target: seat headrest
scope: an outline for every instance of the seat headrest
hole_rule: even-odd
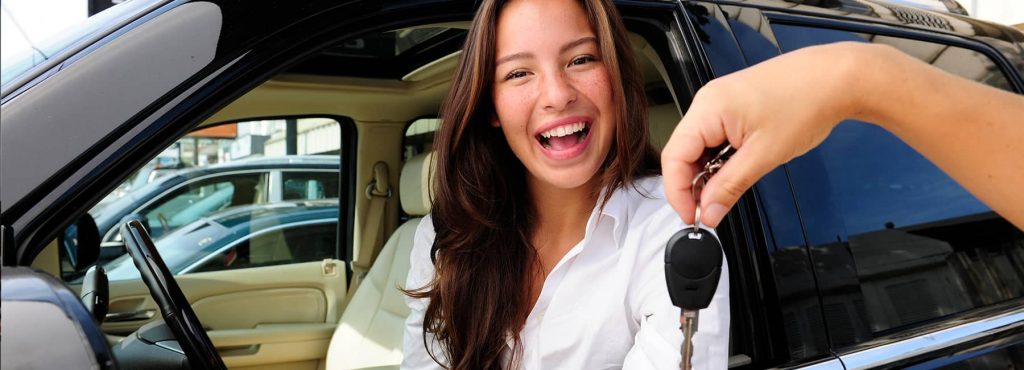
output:
[[[400,177],[400,199],[401,205],[404,211],[411,216],[423,216],[430,212],[432,196],[430,182],[431,174],[434,168],[434,154],[432,151],[414,156],[405,162]]]

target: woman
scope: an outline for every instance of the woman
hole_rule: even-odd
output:
[[[679,368],[681,335],[678,329],[679,311],[669,300],[664,278],[664,246],[671,235],[686,226],[664,199],[657,153],[648,143],[645,95],[624,27],[614,7],[608,0],[517,0],[484,2],[473,21],[450,94],[442,106],[442,125],[436,137],[436,184],[432,215],[424,219],[417,230],[408,282],[411,312],[406,324],[403,368],[498,369]],[[728,273],[726,268],[709,309],[703,311],[695,341],[694,368],[726,368],[728,337]]]

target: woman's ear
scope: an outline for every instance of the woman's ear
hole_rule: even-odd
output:
[[[500,120],[499,119],[496,114],[492,114],[491,119],[491,126],[496,128],[500,128],[501,126]]]

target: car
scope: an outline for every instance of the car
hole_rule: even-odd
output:
[[[401,359],[402,293],[412,229],[429,208],[430,138],[477,2],[454,0],[399,0],[313,1],[300,3],[136,0],[117,5],[45,50],[47,57],[5,69],[0,104],[0,226],[2,230],[4,354],[2,367],[73,368],[95,363],[99,368],[155,366],[156,361],[196,362],[196,367],[395,368]],[[1024,365],[1024,235],[900,140],[874,125],[849,121],[841,123],[821,146],[769,173],[744,195],[717,229],[730,267],[731,323],[730,368],[1010,368]],[[87,211],[182,137],[238,122],[267,122],[236,147],[208,153],[251,152],[279,136],[292,148],[329,139],[338,162],[336,244],[332,255],[324,260],[174,275],[155,257],[160,255],[141,222],[127,221],[121,234],[148,280],[111,280],[104,294],[96,271],[78,284],[62,277],[87,271],[95,260],[101,235]],[[791,1],[775,0],[717,1],[618,0],[646,85],[652,144],[662,148],[697,90],[713,79],[806,46],[843,41],[885,43],[951,73],[1018,94],[1024,92],[1024,33],[1014,28],[884,0]],[[331,131],[299,135],[311,119],[334,121]]]
[[[258,204],[286,200],[336,198],[339,160],[337,156],[317,155],[294,155],[247,159],[171,172],[105,205],[94,207],[90,212],[94,218],[101,234],[103,245],[98,263],[103,264],[125,253],[116,225],[127,215],[145,220],[152,238],[158,238],[213,212],[230,207],[248,204]]]
[[[170,272],[174,275],[323,260],[334,256],[338,215],[337,199],[319,201],[283,202],[234,207],[205,216],[168,234],[154,243]],[[124,255],[102,265],[110,281],[140,279],[139,273],[130,256]]]

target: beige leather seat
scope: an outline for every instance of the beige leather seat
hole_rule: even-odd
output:
[[[385,366],[396,366],[401,363],[404,321],[409,312],[404,300],[404,295],[397,287],[404,287],[410,264],[409,258],[416,228],[422,217],[430,211],[430,198],[428,183],[433,157],[432,152],[414,156],[404,165],[400,178],[400,198],[402,209],[412,217],[398,228],[387,241],[367,275],[350,300],[332,337],[326,360],[327,369],[354,369]]]
[[[679,111],[675,104],[663,104],[649,107],[649,119],[650,141],[657,149],[662,150],[665,146],[676,126],[679,122],[681,118]]]

